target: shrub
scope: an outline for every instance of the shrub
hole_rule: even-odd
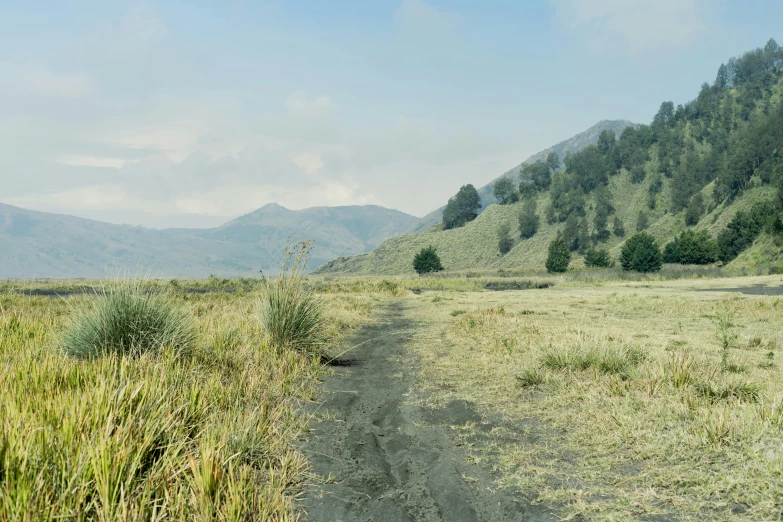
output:
[[[279,350],[288,348],[317,354],[326,341],[326,320],[324,316],[323,303],[318,296],[305,286],[301,273],[305,267],[309,253],[310,241],[297,244],[293,249],[286,249],[279,274],[274,278],[266,278],[260,304],[260,324],[273,345]]]
[[[662,266],[662,256],[660,250],[652,236],[645,232],[640,232],[631,237],[622,248],[620,258],[620,262],[624,270],[632,270],[640,272],[648,272],[659,271]]]
[[[73,357],[92,358],[113,353],[133,356],[148,352],[155,353],[166,347],[181,353],[189,351],[196,339],[195,328],[190,318],[167,294],[158,292],[146,283],[140,282],[121,282],[111,285],[98,294],[88,307],[78,312],[67,327],[62,342],[64,352]]]
[[[587,250],[585,257],[585,265],[589,267],[610,267],[612,264],[608,251],[604,249],[591,248]]]
[[[556,238],[550,243],[548,251],[548,257],[546,263],[546,268],[549,273],[565,272],[570,262],[570,252],[561,234],[558,234]]]
[[[419,275],[441,271],[444,269],[433,245],[422,249],[414,256],[413,265],[415,270]]]
[[[713,263],[717,260],[717,242],[711,238],[706,230],[694,231],[690,230],[686,230],[679,235],[676,239],[665,246],[663,258],[664,263],[697,264],[701,265]]]

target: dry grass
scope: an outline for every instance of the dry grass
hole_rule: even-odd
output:
[[[778,520],[783,502],[783,375],[777,362],[783,298],[694,291],[698,289],[742,287],[756,284],[781,285],[780,275],[760,278],[629,282],[612,280],[581,287],[572,282],[544,290],[475,293],[435,292],[409,298],[411,312],[425,326],[412,346],[423,360],[422,385],[430,400],[464,399],[476,404],[487,413],[502,412],[504,423],[495,429],[489,453],[503,475],[502,483],[537,492],[539,500],[562,504],[565,519],[634,520],[655,514],[672,514],[679,520]],[[486,450],[475,449],[474,458],[486,458]]]
[[[318,377],[325,371],[318,361],[295,350],[280,350],[268,343],[254,315],[259,296],[256,291],[231,293],[175,294],[171,298],[196,321],[196,338],[186,357],[166,349],[129,358],[115,353],[88,360],[66,357],[57,348],[73,310],[90,303],[96,296],[76,296],[69,299],[21,296],[10,292],[0,294],[0,520],[298,520],[295,500],[308,465],[292,444],[308,422],[296,403],[315,397]],[[329,337],[336,343],[352,329],[371,319],[374,296],[335,293],[323,296]]]

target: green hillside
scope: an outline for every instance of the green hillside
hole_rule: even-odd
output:
[[[403,274],[413,272],[411,261],[416,251],[430,244],[436,248],[446,270],[518,268],[543,268],[549,242],[560,232],[565,232],[573,251],[571,267],[580,266],[586,247],[605,248],[616,259],[625,240],[636,232],[640,213],[644,213],[650,225],[646,228],[662,246],[686,229],[705,230],[713,237],[729,235],[727,229],[743,228],[731,220],[742,210],[742,216],[761,213],[768,224],[760,232],[736,242],[741,251],[723,260],[731,271],[754,273],[783,270],[781,250],[783,226],[777,188],[783,184],[783,50],[773,40],[763,49],[756,49],[721,66],[715,82],[703,85],[697,99],[675,108],[673,102],[665,102],[651,124],[624,128],[619,137],[608,131],[601,132],[596,145],[590,145],[565,158],[565,168],[550,170],[540,184],[523,180],[520,189],[537,203],[538,231],[528,239],[519,238],[518,217],[525,203],[503,205],[493,204],[462,227],[443,231],[438,226],[425,233],[409,234],[387,240],[370,253],[340,258],[318,268],[317,273],[370,274]],[[498,231],[505,222],[516,239],[510,251],[502,256],[498,244]],[[617,218],[627,233],[621,238],[611,232]],[[568,234],[577,225],[587,233],[580,235]]]
[[[634,125],[632,122],[624,120],[603,120],[585,131],[535,154],[514,168],[509,170],[491,182],[478,189],[483,210],[497,201],[491,192],[496,181],[505,177],[516,179],[521,167],[546,158],[548,154],[553,152],[562,158],[569,154],[576,153],[590,145],[594,145],[603,131],[608,130],[620,135],[625,128]],[[433,226],[442,223],[443,206],[426,215],[407,230],[405,234],[425,232]]]
[[[133,275],[144,274],[160,277],[204,277],[210,275],[232,276],[257,274],[259,269],[269,272],[275,272],[286,244],[292,241],[313,240],[314,244],[311,260],[313,267],[338,256],[366,252],[385,240],[406,230],[417,218],[398,211],[376,206],[319,207],[294,211],[272,203],[215,229],[180,229],[158,230],[104,223],[70,216],[37,212],[0,204],[0,278],[72,277],[102,277],[126,273]]]

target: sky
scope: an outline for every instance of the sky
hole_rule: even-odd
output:
[[[649,123],[663,100],[684,103],[694,98],[703,82],[713,82],[718,66],[729,58],[765,44],[770,37],[783,43],[783,2],[714,0],[371,0],[176,1],[126,2],[69,0],[25,2],[0,1],[0,202],[26,208],[156,228],[215,226],[274,201],[290,209],[327,205],[377,204],[421,216],[444,204],[463,184],[484,185],[533,154],[585,130],[604,118]]]

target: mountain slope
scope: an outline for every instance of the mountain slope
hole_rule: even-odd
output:
[[[590,145],[597,143],[599,135],[605,130],[613,131],[618,137],[626,127],[636,125],[629,121],[623,120],[603,120],[585,131],[559,143],[532,156],[517,166],[509,170],[491,182],[478,189],[482,204],[482,211],[491,204],[496,202],[492,192],[495,182],[504,177],[508,177],[516,182],[522,166],[544,160],[550,152],[554,152],[562,159],[569,154],[577,152]],[[445,205],[426,215],[404,233],[408,234],[425,232],[433,226],[442,222],[442,213]]]
[[[703,84],[697,98],[683,106],[664,101],[650,125],[628,126],[617,140],[609,133],[602,135],[595,146],[590,145],[566,159],[564,168],[542,178],[542,183],[526,186],[537,204],[538,230],[530,239],[520,239],[518,218],[525,203],[501,206],[494,204],[463,227],[445,231],[436,226],[424,234],[408,234],[388,240],[370,253],[338,259],[319,268],[316,273],[369,274],[411,274],[413,255],[424,246],[435,246],[446,270],[517,268],[543,269],[549,243],[561,232],[573,252],[572,266],[581,266],[586,248],[606,248],[615,260],[626,238],[636,233],[639,221],[650,223],[646,228],[662,246],[688,228],[706,230],[717,242],[718,253],[730,270],[741,272],[783,271],[783,211],[783,49],[772,40],[762,49],[756,49],[721,66],[714,84]],[[507,254],[500,255],[497,236],[502,225],[509,225],[515,244]],[[627,234],[623,237],[611,233],[616,219]]]
[[[266,272],[275,272],[286,244],[290,241],[314,240],[310,266],[316,266],[335,257],[365,252],[386,239],[400,233],[418,219],[398,211],[375,206],[323,207],[292,211],[275,204],[268,205],[215,229],[173,229],[161,231],[123,225],[115,225],[70,216],[37,212],[0,204],[0,277],[102,277],[124,273],[158,276],[201,277],[211,274],[222,275],[250,275],[262,269]]]

